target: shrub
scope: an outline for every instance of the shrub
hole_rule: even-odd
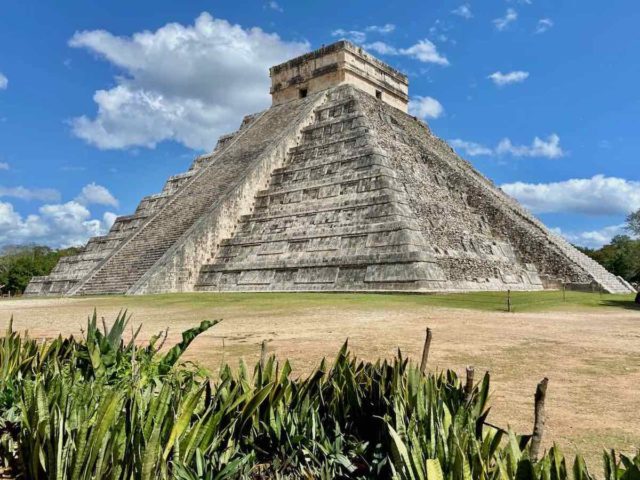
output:
[[[151,339],[144,347],[137,346],[135,336],[125,343],[122,335],[127,325],[126,314],[120,314],[111,328],[98,327],[95,315],[89,320],[85,338],[60,338],[42,344],[9,329],[0,344],[0,459],[14,474],[29,478],[92,479],[151,479],[304,478],[493,479],[592,479],[583,460],[579,456],[570,468],[558,448],[554,447],[537,462],[529,460],[529,438],[485,424],[490,382],[488,373],[469,393],[453,371],[424,375],[399,352],[392,361],[358,362],[344,345],[331,365],[324,361],[306,378],[292,378],[290,362],[279,363],[273,356],[256,365],[251,374],[244,363],[235,371],[225,364],[214,380],[193,365],[178,364],[180,357],[195,337],[218,322],[205,322],[183,334],[182,342],[165,351],[162,334]],[[606,480],[639,478],[640,458],[620,457],[613,452],[606,454]]]

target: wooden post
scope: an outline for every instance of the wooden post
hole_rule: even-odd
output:
[[[465,401],[469,402],[473,391],[474,379],[474,366],[466,366],[466,374],[465,397]]]
[[[548,378],[545,377],[537,386],[535,395],[534,418],[534,424],[530,450],[530,458],[533,463],[537,462],[538,460],[540,448],[544,431],[545,417],[545,401],[548,382]]]
[[[426,336],[422,354],[422,358],[421,362],[420,371],[424,374],[426,371],[427,364],[430,347],[431,342],[432,338],[432,332],[430,328],[426,328]]]
[[[507,311],[510,313],[512,311],[511,298],[511,291],[510,288],[507,292]]]
[[[267,344],[266,340],[263,340],[261,345],[260,366],[262,370],[264,370],[266,362],[267,356]]]

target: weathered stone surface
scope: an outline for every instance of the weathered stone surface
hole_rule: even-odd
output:
[[[426,125],[405,113],[386,97],[377,98],[369,87],[390,74],[390,85],[402,80],[391,67],[383,68],[368,57],[354,55],[349,44],[340,43],[271,69],[275,92],[290,95],[294,88],[313,78],[304,98],[274,98],[274,106],[264,112],[246,117],[239,131],[221,138],[213,153],[196,158],[188,172],[171,177],[160,194],[144,198],[133,216],[120,217],[107,236],[92,239],[79,255],[63,259],[50,276],[35,279],[29,286],[28,294],[154,293],[180,291],[394,291],[537,290],[573,283],[576,288],[628,292],[633,289],[550,231],[430,132]],[[365,58],[361,75],[366,76],[366,68],[374,68],[376,75],[365,88],[358,82],[347,82],[332,69],[319,69],[317,64],[337,65],[338,73],[345,58]]]

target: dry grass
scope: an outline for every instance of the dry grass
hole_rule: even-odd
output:
[[[633,309],[628,301],[600,302],[614,306],[587,306],[577,303],[558,306],[538,312],[506,313],[442,307],[422,297],[395,295],[227,295],[214,294],[149,297],[99,297],[95,298],[14,300],[0,302],[0,328],[4,328],[13,313],[15,329],[28,329],[35,336],[80,333],[87,315],[96,307],[100,315],[110,319],[122,308],[130,309],[135,324],[142,323],[144,338],[169,326],[171,340],[177,340],[181,331],[203,319],[223,318],[223,322],[197,340],[186,357],[215,371],[223,360],[234,363],[243,356],[249,363],[258,360],[261,340],[268,339],[270,351],[290,359],[301,374],[325,356],[332,357],[347,337],[356,355],[368,359],[393,355],[397,348],[415,359],[419,358],[425,327],[430,326],[434,332],[430,361],[431,369],[453,368],[462,373],[466,365],[474,365],[477,371],[490,370],[494,391],[490,421],[505,426],[509,423],[520,433],[531,429],[533,396],[536,383],[544,376],[549,376],[547,440],[554,439],[568,452],[580,450],[597,469],[601,451],[605,446],[632,453],[640,447],[640,311]]]

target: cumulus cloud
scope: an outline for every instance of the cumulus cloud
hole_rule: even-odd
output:
[[[432,63],[445,66],[450,64],[448,59],[437,51],[437,47],[428,39],[424,39],[419,41],[415,44],[407,48],[397,48],[386,43],[378,41],[370,43],[364,46],[367,49],[383,55],[398,55],[410,57],[424,63]]]
[[[87,206],[92,204],[109,206],[118,207],[119,202],[105,186],[97,185],[94,181],[93,183],[85,185],[76,200],[80,204]]]
[[[552,134],[545,140],[535,137],[531,145],[514,145],[509,138],[502,139],[494,151],[499,155],[503,155],[508,154],[517,157],[531,157],[558,158],[564,156],[565,154],[560,145],[560,138],[557,134]]]
[[[530,145],[516,145],[508,138],[503,138],[494,149],[481,144],[460,139],[453,139],[449,141],[452,146],[468,156],[495,155],[501,156],[506,155],[517,157],[539,157],[552,159],[561,157],[566,154],[560,145],[560,137],[556,134],[551,134],[545,141],[536,136]]]
[[[590,231],[579,232],[569,231],[565,231],[560,228],[551,229],[557,234],[562,236],[571,243],[577,245],[590,248],[599,248],[611,242],[612,238],[618,235],[628,234],[625,224],[621,224],[617,225],[613,225]]]
[[[0,162],[0,170],[8,170],[10,169],[10,165],[6,162]]]
[[[416,96],[411,99],[409,103],[409,110],[410,114],[423,119],[435,119],[441,116],[445,110],[439,101],[431,97]]]
[[[439,54],[435,45],[431,41],[424,39],[406,49],[400,49],[399,53],[413,58],[425,63],[433,63],[441,65],[449,65],[447,58]]]
[[[504,16],[497,18],[493,20],[494,25],[497,30],[502,31],[508,28],[508,26],[517,20],[518,16],[517,12],[512,8],[508,8]]]
[[[57,190],[49,188],[37,189],[29,189],[22,186],[14,187],[8,187],[0,186],[0,197],[9,197],[29,201],[33,200],[46,202],[49,201],[60,201],[60,194]]]
[[[449,141],[449,142],[452,147],[468,156],[472,156],[492,155],[494,150],[490,148],[478,143],[466,141],[461,139],[453,139]]]
[[[640,209],[640,181],[632,181],[621,178],[598,175],[591,178],[581,179],[571,179],[560,182],[534,184],[521,182],[509,183],[501,186],[503,191],[515,198],[532,211],[536,213],[576,213],[593,216],[616,215],[624,215]]]
[[[521,83],[525,81],[529,76],[529,72],[523,71],[515,71],[504,73],[497,71],[486,77],[491,80],[498,86],[503,86],[512,84],[517,83]]]
[[[117,207],[119,202],[105,187],[92,183],[85,186],[74,200],[60,204],[60,193],[52,189],[27,189],[23,187],[8,188],[0,187],[0,197],[12,197],[27,200],[38,200],[48,202],[38,208],[38,213],[23,216],[17,211],[12,203],[0,201],[0,247],[9,244],[35,243],[44,244],[54,247],[63,247],[83,244],[92,236],[107,234],[118,215],[108,211],[103,214],[102,218],[93,218],[89,209],[90,205],[99,205]]]
[[[468,3],[464,3],[466,4],[461,5],[455,9],[450,12],[461,17],[468,19],[472,18],[473,16],[470,6]]]
[[[156,30],[136,33],[130,37],[118,36],[103,30],[77,32],[69,41],[69,46],[85,49],[96,54],[117,68],[120,72],[115,78],[116,86],[107,90],[98,90],[93,96],[98,109],[95,117],[81,116],[71,120],[73,134],[102,149],[119,149],[138,146],[153,148],[161,141],[172,140],[194,149],[211,150],[220,135],[236,129],[243,115],[261,110],[270,105],[268,68],[307,51],[310,45],[306,42],[289,42],[258,28],[244,28],[221,19],[214,19],[209,13],[202,13],[191,26],[172,22]]]
[[[16,212],[12,204],[7,202],[0,202],[0,245],[36,243],[48,245],[54,247],[64,247],[82,245],[92,236],[103,235],[109,230],[115,218],[115,214],[108,212],[104,214],[102,219],[91,218],[91,214],[85,206],[73,201],[62,204],[43,205],[36,214],[32,214],[25,217]]]
[[[544,33],[553,27],[554,23],[551,19],[547,18],[543,18],[538,21],[535,31],[536,34],[540,34]]]
[[[3,90],[7,89],[8,85],[8,79],[5,75],[0,72],[0,90]]]
[[[376,41],[368,44],[363,47],[368,50],[383,55],[399,55],[398,49],[384,42],[380,41]]]

